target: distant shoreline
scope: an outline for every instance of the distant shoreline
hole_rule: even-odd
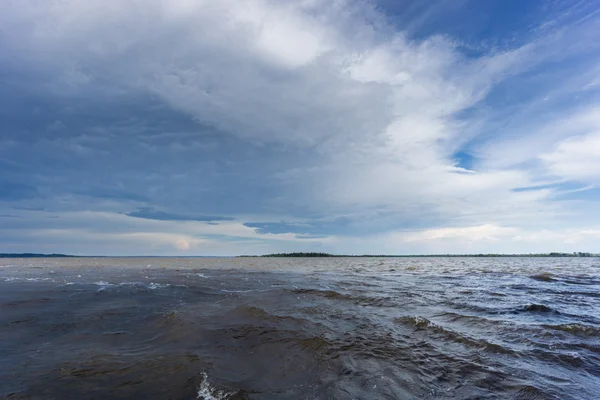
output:
[[[401,255],[347,255],[323,253],[301,253],[280,253],[261,255],[218,256],[147,256],[143,255],[121,256],[91,256],[60,254],[24,253],[0,253],[0,258],[104,258],[231,258],[244,258],[248,257],[253,258],[491,258],[514,257],[542,257],[565,258],[590,257],[600,257],[599,253],[580,252],[570,253],[551,252],[547,253],[513,254],[445,254]]]
[[[63,258],[80,257],[80,256],[61,254],[54,254],[56,253],[50,254],[28,253],[0,253],[0,258]]]
[[[280,253],[257,256],[239,256],[242,257],[314,257],[318,258],[339,257],[352,257],[359,258],[363,257],[378,258],[390,257],[395,258],[441,257],[442,258],[465,257],[475,257],[479,258],[492,257],[571,257],[600,257],[600,254],[585,252],[566,253],[554,252],[548,253],[515,254],[441,254],[419,255],[340,255],[324,253]]]

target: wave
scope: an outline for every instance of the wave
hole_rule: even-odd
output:
[[[563,324],[553,325],[547,324],[541,326],[547,329],[556,330],[567,332],[575,335],[584,336],[600,336],[600,327],[591,326],[577,323],[570,324]]]
[[[333,290],[306,289],[292,289],[291,292],[296,294],[309,295],[313,295],[327,298],[336,299],[352,299],[351,296],[340,293]]]
[[[515,400],[552,400],[557,398],[552,396],[533,386],[528,385],[522,388],[516,393]]]
[[[434,323],[426,318],[418,316],[413,317],[407,316],[395,318],[393,322],[414,327],[418,330],[422,329],[430,333],[439,335],[444,340],[449,340],[469,346],[489,351],[494,353],[511,354],[515,352],[501,345],[489,342],[483,339],[478,339],[472,338],[452,330],[443,327]]]
[[[564,280],[564,283],[575,285],[584,285],[591,286],[600,284],[600,280],[596,278],[589,276],[584,275],[581,275],[577,276],[571,276]]]
[[[530,276],[531,279],[536,280],[542,282],[558,282],[575,285],[596,285],[600,283],[600,280],[592,276],[587,275],[565,276],[557,276],[556,274],[545,272]]]
[[[578,291],[556,290],[551,290],[543,292],[552,295],[556,295],[577,296],[583,296],[587,297],[600,298],[600,293],[595,291],[584,291],[580,290]]]
[[[307,289],[291,289],[290,291],[295,294],[310,295],[339,300],[346,300],[351,301],[358,305],[381,307],[393,307],[397,306],[392,297],[378,297],[355,295],[346,294],[331,290]]]
[[[436,315],[436,317],[440,317],[452,323],[458,322],[469,325],[474,326],[485,326],[483,327],[497,326],[498,321],[488,319],[480,316],[468,315],[458,313],[454,312],[444,312]]]
[[[249,331],[247,332],[264,330],[265,326],[274,327],[278,329],[282,328],[284,325],[291,328],[293,326],[297,327],[308,322],[304,319],[288,315],[284,315],[282,316],[270,313],[261,308],[252,306],[240,306],[235,308],[228,313],[228,319],[240,322],[239,317],[253,322],[249,325],[245,326],[245,329]]]

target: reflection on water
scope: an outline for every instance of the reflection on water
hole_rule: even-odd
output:
[[[555,399],[595,399],[600,391],[600,259],[496,258],[383,258],[268,259],[258,258],[214,259],[193,258],[76,258],[72,259],[3,259],[0,267],[0,398],[17,399],[45,398],[64,399],[417,399],[442,398]]]

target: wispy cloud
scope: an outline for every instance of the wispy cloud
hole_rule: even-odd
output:
[[[131,217],[154,220],[165,221],[199,221],[203,222],[226,221],[230,221],[235,219],[231,217],[217,216],[195,216],[176,214],[166,212],[158,210],[154,210],[151,208],[142,208],[135,211],[124,214]]]

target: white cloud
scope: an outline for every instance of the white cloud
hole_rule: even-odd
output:
[[[570,109],[553,111],[542,109],[540,118],[532,118],[536,113],[531,109],[527,109],[524,116],[517,118],[517,122],[522,123],[522,126],[516,126],[515,129],[493,138],[479,148],[480,155],[483,159],[481,168],[498,169],[512,168],[526,162],[537,161],[541,155],[551,153],[560,142],[572,137],[584,136],[600,129],[600,109],[595,101],[590,101],[574,110]],[[541,107],[537,103],[534,107]]]
[[[419,232],[402,235],[399,239],[407,242],[420,241],[431,241],[439,239],[456,238],[466,241],[496,241],[508,235],[514,235],[517,229],[513,228],[500,227],[495,225],[486,224],[486,225],[468,227],[432,229]]]
[[[572,137],[564,140],[558,143],[552,152],[541,155],[540,157],[547,167],[549,171],[553,174],[566,179],[587,183],[592,183],[596,184],[600,183],[600,124],[597,132],[581,136]]]
[[[563,252],[594,251],[597,242],[600,237],[600,231],[599,227],[582,229],[561,229],[557,230],[543,229],[526,229],[515,227],[489,224],[460,227],[390,232],[383,234],[373,235],[359,238],[337,237],[328,248],[332,248],[339,253],[354,254],[462,254],[492,253],[519,254]]]

